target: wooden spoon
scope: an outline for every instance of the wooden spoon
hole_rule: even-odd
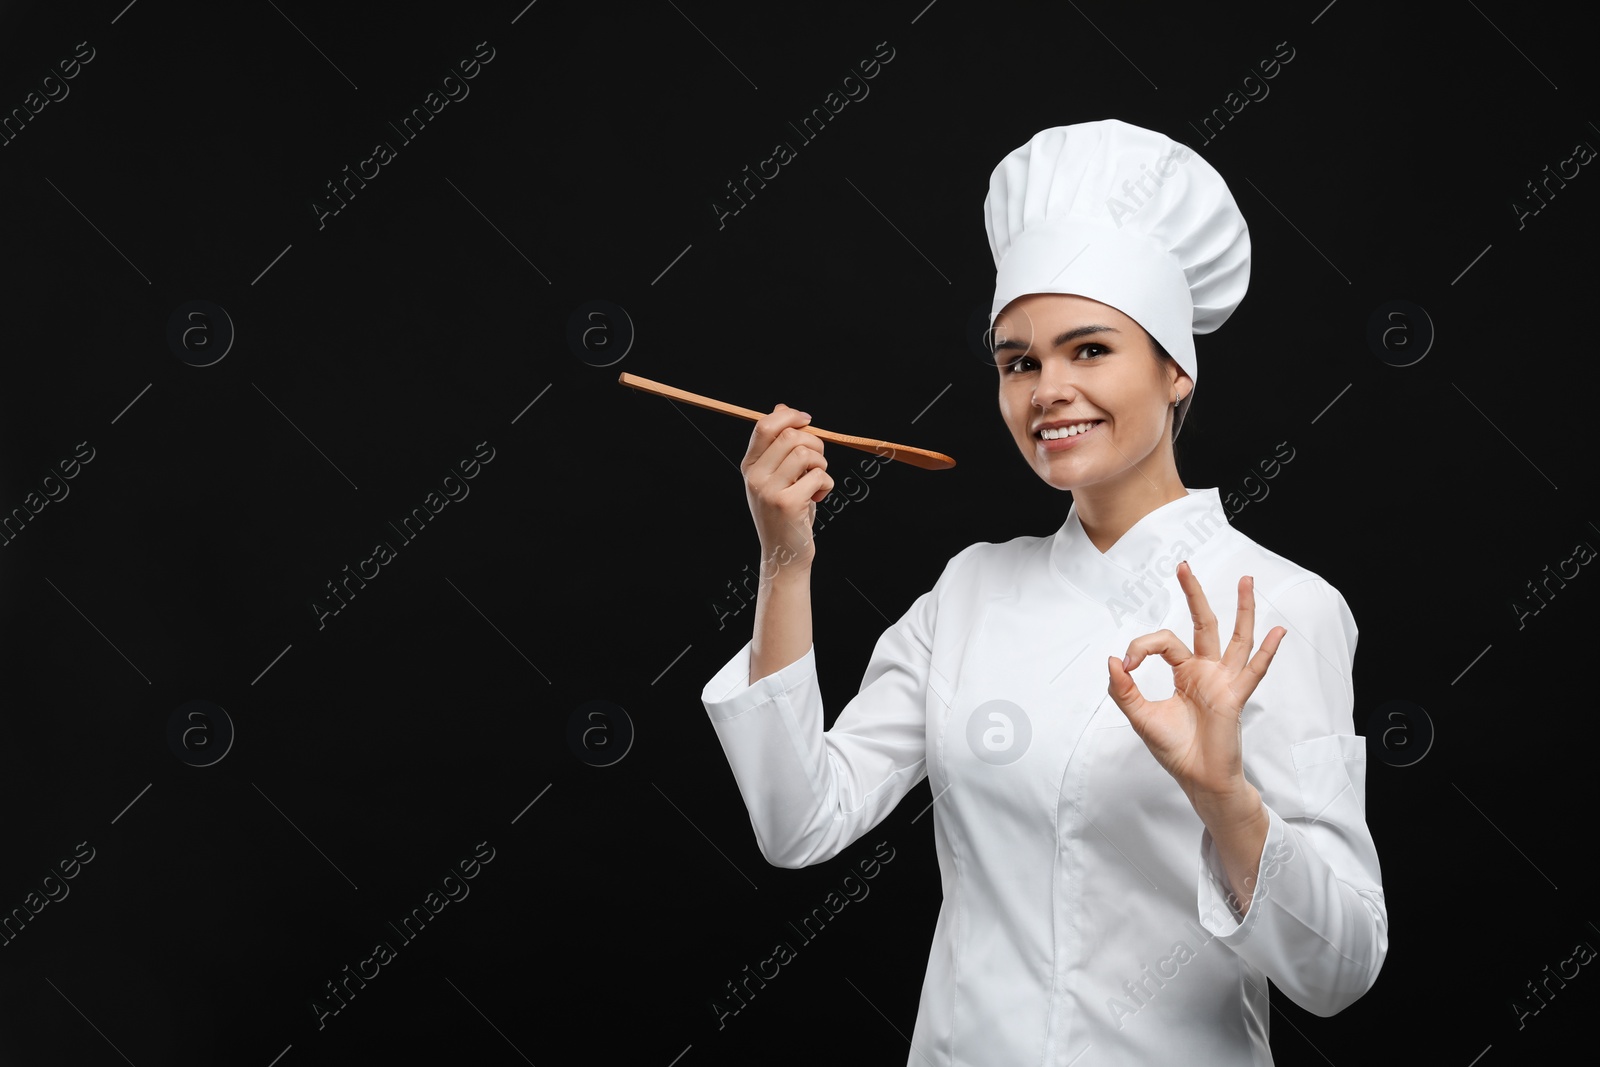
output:
[[[826,441],[877,454],[886,459],[897,460],[920,468],[932,470],[948,469],[955,465],[953,458],[941,453],[880,440],[853,436],[818,428],[809,424],[797,428],[811,433]],[[769,413],[741,407],[624,372],[619,375],[619,383],[639,390],[755,422]]]

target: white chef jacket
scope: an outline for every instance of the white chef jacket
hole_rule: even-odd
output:
[[[791,869],[827,861],[876,826],[926,775],[934,798],[932,820],[943,890],[907,1066],[1270,1065],[1268,979],[1299,1006],[1324,1017],[1340,1011],[1372,987],[1387,952],[1387,917],[1378,858],[1364,815],[1365,743],[1353,730],[1352,665],[1358,630],[1343,596],[1321,577],[1268,550],[1230,526],[1216,489],[1195,489],[1145,515],[1103,555],[1086,537],[1074,506],[1056,534],[970,544],[877,642],[859,690],[826,732],[813,645],[801,659],[749,685],[749,642],[705,686],[701,697],[729,762],[766,860]],[[1176,781],[1158,764],[1109,695],[1108,655],[1123,657],[1132,638],[1167,627],[1192,649],[1193,623],[1174,568],[1185,558],[1204,587],[1224,649],[1232,631],[1240,576],[1255,576],[1255,647],[1276,624],[1288,632],[1242,714],[1244,772],[1266,804],[1270,822],[1251,906],[1242,921],[1226,901],[1227,878],[1211,838]],[[1132,672],[1146,699],[1173,694],[1171,666],[1152,655]]]

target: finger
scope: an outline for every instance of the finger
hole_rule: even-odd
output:
[[[795,417],[793,411],[780,403],[774,410],[757,421],[752,429],[746,453],[740,464],[741,470],[750,473],[765,474],[767,468],[757,469],[758,465],[768,455],[772,442],[783,428],[794,423]]]
[[[755,423],[741,469],[747,472],[769,457],[774,443],[787,428],[807,425],[810,417],[797,410],[780,404]],[[783,457],[782,453],[770,457],[770,464],[757,473],[764,473],[775,467]],[[804,434],[809,438],[821,441],[813,434]]]
[[[1253,575],[1240,578],[1235,628],[1222,662],[1235,671],[1243,669],[1254,643],[1253,635],[1255,616],[1255,605],[1253,593]]]
[[[1138,637],[1129,643],[1127,655],[1123,663],[1125,670],[1130,671],[1137,668],[1147,655],[1158,654],[1169,664],[1175,667],[1189,659],[1193,655],[1185,644],[1170,630],[1165,629]]]
[[[753,486],[779,491],[787,488],[806,473],[812,466],[825,463],[821,439],[794,426],[786,426],[781,429],[767,449],[747,470],[746,479]]]
[[[780,488],[789,486],[801,479],[815,467],[827,468],[828,462],[820,449],[806,447],[804,442],[796,441],[791,445],[787,430],[785,435],[779,438],[774,447],[779,450],[787,447],[787,451],[775,471]],[[812,435],[796,430],[793,434],[821,442]]]
[[[1246,665],[1242,668],[1234,685],[1235,692],[1239,694],[1241,707],[1253,692],[1267,671],[1283,638],[1288,633],[1284,627],[1276,626],[1264,639],[1261,647]]]
[[[1136,728],[1141,719],[1141,713],[1146,702],[1122,661],[1113,656],[1108,656],[1108,667],[1110,678],[1108,693],[1119,708]]]
[[[1217,659],[1220,654],[1216,618],[1209,606],[1198,579],[1194,575],[1186,560],[1179,564],[1178,573],[1179,580],[1188,600],[1194,629],[1194,653],[1204,658]]]
[[[811,496],[812,503],[819,503],[833,491],[835,481],[820,468],[814,468],[807,474],[820,476],[813,479],[820,487]]]
[[[774,498],[785,511],[796,509],[809,514],[801,501],[808,499],[817,504],[832,487],[832,478],[826,474],[827,461],[819,452],[798,446],[790,451],[772,479]]]

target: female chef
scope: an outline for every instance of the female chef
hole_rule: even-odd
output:
[[[827,861],[875,826],[927,776],[943,890],[908,1065],[1270,1064],[1268,981],[1308,1012],[1332,1016],[1370,989],[1387,953],[1387,917],[1378,859],[1364,816],[1365,741],[1353,733],[1352,665],[1358,631],[1345,600],[1331,584],[1231,528],[1216,490],[1184,487],[1171,448],[1198,379],[1193,334],[1214,331],[1241,302],[1249,279],[1248,229],[1221,176],[1193,151],[1153,132],[1111,119],[1043,130],[1003,159],[992,174],[984,215],[998,274],[991,318],[1000,414],[1026,461],[1047,485],[1073,495],[1064,523],[1053,535],[971,544],[949,560],[938,580],[878,639],[859,690],[825,732],[808,600],[814,507],[832,488],[820,439],[799,429],[810,417],[781,404],[757,423],[741,467],[764,558],[752,639],[704,686],[703,699],[768,862],[791,868]],[[1213,608],[1207,589],[1236,599]]]

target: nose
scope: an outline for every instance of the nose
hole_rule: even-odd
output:
[[[1048,355],[1041,363],[1038,379],[1033,394],[1033,402],[1036,407],[1047,409],[1058,401],[1072,402],[1076,397],[1075,374],[1069,360]]]

